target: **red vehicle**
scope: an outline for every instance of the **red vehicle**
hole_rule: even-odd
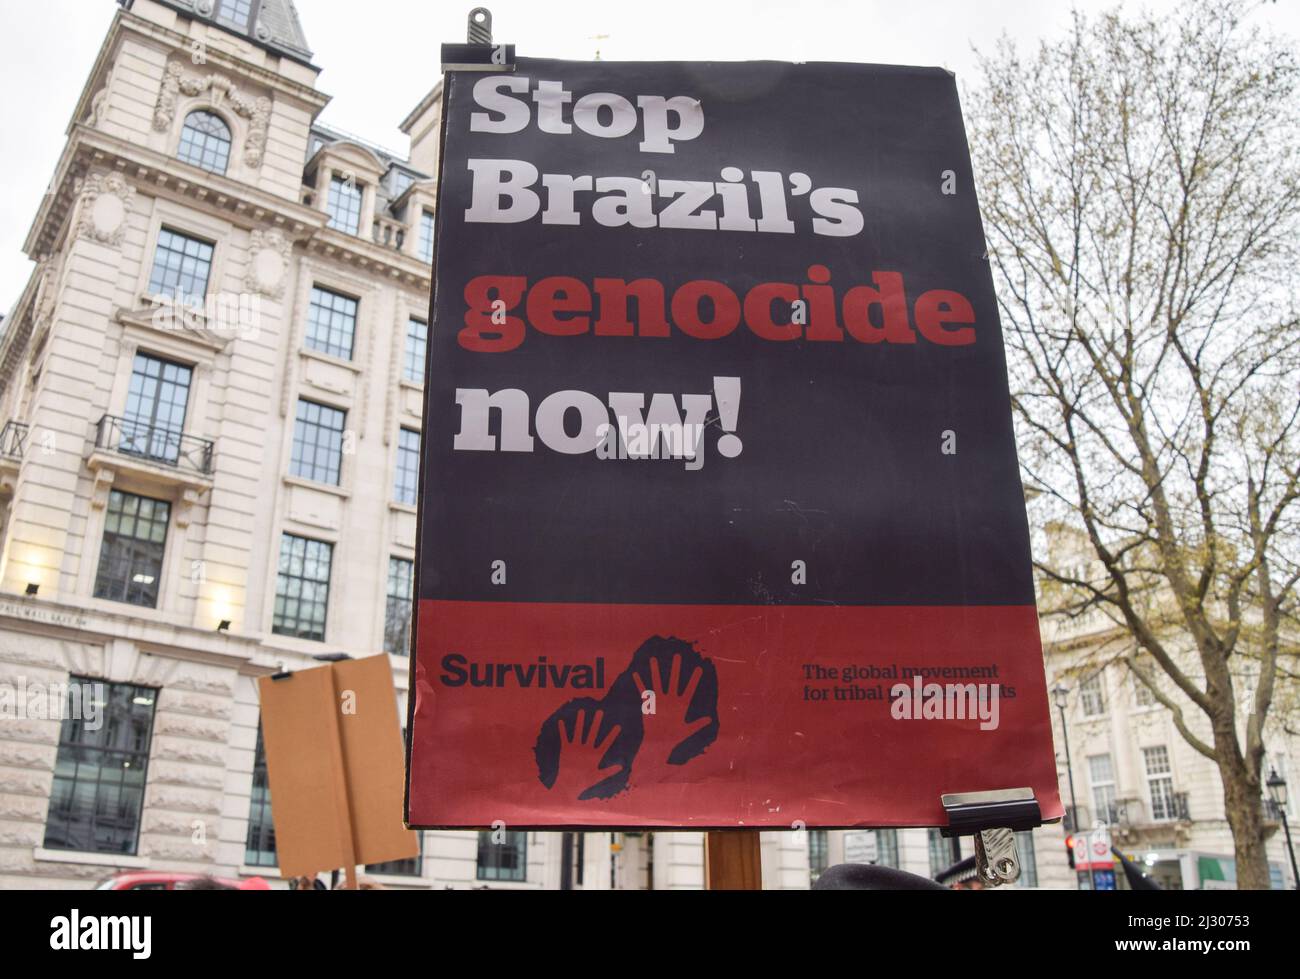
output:
[[[247,890],[271,890],[269,883],[261,877],[254,877],[243,880],[209,877],[193,874],[158,872],[123,872],[108,878],[97,886],[97,890],[175,890],[180,883],[200,880],[211,881],[230,889]]]

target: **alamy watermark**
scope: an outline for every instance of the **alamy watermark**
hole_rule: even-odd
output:
[[[80,720],[87,731],[98,731],[103,723],[103,709],[106,698],[105,684],[101,683],[69,682],[42,683],[29,681],[26,677],[19,676],[13,681],[0,681],[0,721],[21,719],[38,720]]]

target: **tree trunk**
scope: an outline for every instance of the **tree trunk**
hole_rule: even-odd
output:
[[[1240,890],[1266,890],[1271,886],[1264,841],[1260,786],[1258,778],[1252,779],[1242,762],[1223,757],[1227,754],[1220,748],[1220,770],[1224,793],[1225,814],[1233,835],[1237,885]]]

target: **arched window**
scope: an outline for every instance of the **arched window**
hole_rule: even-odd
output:
[[[231,145],[231,136],[229,128],[219,116],[208,111],[198,110],[187,115],[182,133],[178,155],[179,159],[214,173],[224,174],[227,168]]]

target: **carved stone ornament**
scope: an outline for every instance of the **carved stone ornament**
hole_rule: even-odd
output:
[[[249,290],[277,300],[282,298],[284,294],[292,252],[292,243],[279,231],[272,229],[267,231],[257,230],[252,232],[250,238],[249,259],[245,276],[245,285]]]
[[[77,229],[78,235],[113,247],[119,247],[123,241],[130,207],[135,191],[118,172],[98,174],[87,177],[82,184]]]
[[[272,102],[268,97],[253,97],[245,94],[227,77],[214,73],[203,76],[187,75],[183,63],[171,60],[167,65],[155,109],[153,120],[154,129],[160,132],[169,132],[175,119],[178,95],[183,94],[190,97],[206,96],[214,107],[219,108],[226,105],[239,116],[249,121],[244,147],[244,163],[253,169],[260,168],[263,161]]]

